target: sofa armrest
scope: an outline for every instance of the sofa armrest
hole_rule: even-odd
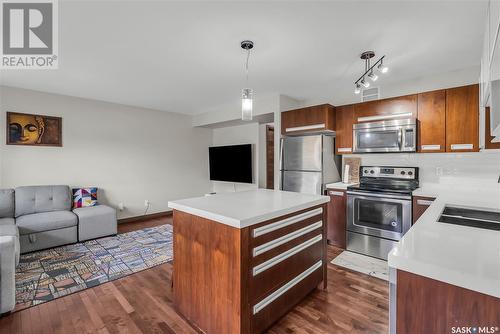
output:
[[[15,306],[15,252],[15,237],[11,236],[0,236],[0,314],[12,311]]]

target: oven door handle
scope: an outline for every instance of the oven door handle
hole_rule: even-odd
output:
[[[378,198],[397,199],[411,201],[411,196],[400,195],[392,194],[382,194],[366,192],[351,191],[347,191],[347,195],[350,195],[358,197],[373,197]]]
[[[403,142],[403,129],[401,128],[399,128],[398,143],[399,148],[400,152],[402,150]]]

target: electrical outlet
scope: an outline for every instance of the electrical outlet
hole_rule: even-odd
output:
[[[118,208],[121,212],[122,211],[124,210],[124,206],[123,202],[119,202],[121,203],[118,203]]]
[[[149,200],[146,199],[144,203],[145,207],[149,207],[150,205],[150,204]]]

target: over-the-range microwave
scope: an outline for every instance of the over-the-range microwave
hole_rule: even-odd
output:
[[[358,123],[353,125],[353,153],[359,153],[390,152],[416,152],[417,123],[415,118],[405,118],[403,119],[393,119],[374,122]]]

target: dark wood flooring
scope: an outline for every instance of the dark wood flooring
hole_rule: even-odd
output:
[[[159,266],[89,289],[11,314],[0,318],[0,334],[7,333],[140,333],[197,333],[181,316],[175,312],[172,305],[171,274],[172,264],[164,264]],[[268,333],[388,333],[388,282],[329,264],[328,269],[328,290],[317,290],[312,293],[270,329]],[[172,222],[170,217],[139,222],[119,224],[119,233]],[[328,257],[330,261],[343,250],[328,245]]]

